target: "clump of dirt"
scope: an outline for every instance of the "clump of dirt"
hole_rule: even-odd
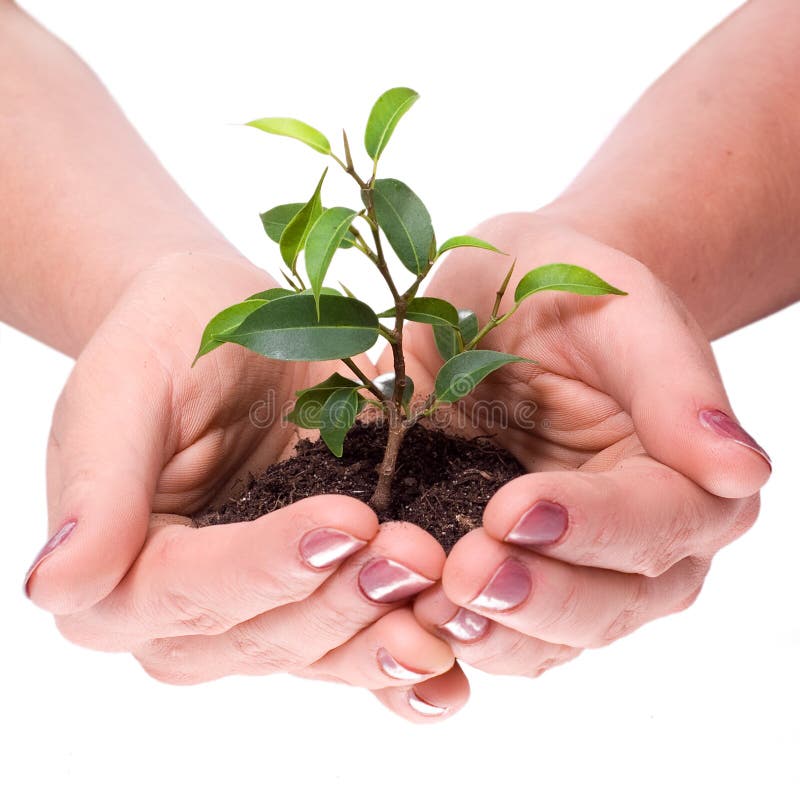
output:
[[[496,491],[505,483],[523,474],[525,470],[513,456],[486,437],[468,439],[451,435],[428,425],[418,424],[408,432],[402,445],[392,489],[392,503],[386,511],[379,514],[381,521],[398,520],[414,523],[435,536],[447,553],[463,535],[480,525],[484,508]],[[272,465],[258,475],[251,475],[244,492],[214,508],[199,512],[194,518],[195,524],[202,526],[252,520],[304,498],[319,494],[344,494],[368,502],[376,486],[387,433],[381,421],[357,422],[345,439],[343,457],[336,458],[321,441],[300,440],[292,457]]]

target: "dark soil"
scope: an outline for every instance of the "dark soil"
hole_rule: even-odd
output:
[[[393,500],[389,509],[379,515],[381,521],[398,520],[412,522],[434,535],[448,553],[458,539],[481,524],[483,510],[491,497],[504,483],[526,472],[511,454],[495,445],[486,437],[467,439],[450,435],[432,427],[417,425],[408,432],[401,449],[393,487]],[[195,515],[195,523],[199,526],[252,520],[301,499],[323,493],[345,494],[368,502],[377,483],[377,470],[386,440],[386,429],[378,422],[358,422],[345,439],[343,458],[335,458],[321,441],[300,440],[292,457],[271,466],[259,475],[251,476],[243,494]]]

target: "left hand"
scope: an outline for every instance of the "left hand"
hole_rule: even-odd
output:
[[[430,630],[447,637],[459,659],[493,673],[535,675],[578,654],[583,648],[604,646],[653,619],[687,608],[698,594],[715,552],[752,526],[758,511],[758,491],[771,472],[766,455],[735,421],[706,338],[677,298],[642,263],[539,214],[512,214],[486,222],[475,233],[518,259],[517,280],[532,267],[556,261],[581,264],[630,294],[626,297],[582,297],[554,291],[531,297],[511,319],[491,334],[481,346],[536,359],[536,367],[515,365],[494,372],[466,401],[467,434],[490,433],[531,472],[501,488],[486,508],[483,528],[470,532],[455,546],[446,563],[441,584],[421,594],[414,605],[417,618]],[[453,254],[435,276],[427,293],[475,311],[484,323],[509,260],[482,251],[463,249]],[[409,324],[406,342],[408,370],[419,390],[429,388],[441,363],[429,326]],[[499,401],[508,412],[506,424],[491,428],[477,411],[482,403]],[[536,409],[534,416],[514,414],[527,405]]]

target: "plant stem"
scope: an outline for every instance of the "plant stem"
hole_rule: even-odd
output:
[[[388,409],[388,437],[383,459],[379,468],[379,478],[378,483],[369,503],[375,511],[380,512],[384,511],[389,507],[391,500],[391,489],[401,445],[407,431],[401,415],[401,407],[392,402]]]
[[[384,397],[350,359],[343,360],[365,384],[381,401],[388,427],[387,444],[379,470],[379,479],[369,504],[378,512],[386,511],[390,503],[392,484],[402,442],[408,429],[403,404],[403,399],[407,383],[403,350],[403,330],[408,302],[414,296],[424,275],[420,275],[406,292],[401,294],[392,277],[384,255],[382,239],[374,204],[373,191],[376,170],[375,165],[369,182],[362,181],[354,167],[346,134],[343,130],[344,162],[332,154],[335,159],[360,187],[366,208],[364,213],[360,214],[369,224],[374,242],[374,251],[360,235],[356,233],[356,244],[373,262],[390,290],[395,307],[395,322],[393,331],[380,325],[381,334],[389,341],[393,356],[395,385],[393,397],[389,399]]]

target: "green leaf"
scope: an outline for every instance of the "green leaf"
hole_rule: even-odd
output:
[[[429,257],[434,234],[430,216],[422,201],[407,185],[396,179],[380,179],[375,181],[373,191],[373,200],[378,223],[398,257],[405,267],[416,275],[426,271],[430,263]]]
[[[437,259],[444,253],[455,248],[468,247],[479,248],[491,251],[500,254],[507,255],[490,243],[472,236],[464,235],[450,238],[443,243],[439,248],[436,254]]]
[[[295,393],[297,398],[309,392],[326,391],[330,392],[335,389],[344,388],[362,388],[363,384],[346,377],[335,371],[332,375],[320,383],[306,389],[300,390]]]
[[[385,398],[389,400],[393,399],[395,388],[395,372],[387,372],[373,379],[373,383],[380,391]],[[402,400],[403,404],[407,404],[411,399],[415,389],[413,379],[408,375],[406,375],[406,383],[404,388]]]
[[[477,316],[475,312],[470,310],[458,310],[459,323],[459,327],[465,344],[469,342],[478,334],[479,326]]]
[[[419,98],[418,93],[411,89],[402,87],[397,87],[384,92],[375,103],[370,113],[366,127],[364,143],[367,153],[376,162],[386,146],[397,124],[401,118]]]
[[[268,237],[279,244],[282,233],[286,226],[292,219],[303,207],[305,203],[289,203],[277,206],[259,215],[264,229]]]
[[[296,139],[306,144],[319,152],[327,155],[331,154],[331,147],[328,139],[318,130],[297,119],[281,117],[270,117],[258,119],[245,124],[271,134],[284,136]]]
[[[334,455],[341,458],[343,451],[343,443],[347,433],[352,427],[359,411],[364,402],[356,390],[343,388],[334,391],[326,401],[321,411],[320,430],[322,439]]]
[[[302,251],[310,229],[322,213],[321,194],[322,185],[327,173],[327,168],[323,173],[311,198],[295,215],[284,228],[279,241],[281,255],[285,263],[294,274],[298,255]]]
[[[458,311],[453,305],[446,301],[438,298],[424,296],[414,298],[408,302],[405,318],[410,321],[436,325],[448,325],[454,327],[458,327]],[[381,313],[380,317],[394,317],[396,312],[393,308]]]
[[[253,312],[267,303],[268,299],[257,299],[255,296],[223,310],[213,317],[206,326],[202,335],[200,346],[192,364],[193,367],[198,359],[225,343],[225,336],[233,331]]]
[[[355,382],[335,372],[328,379],[310,388],[297,392],[297,399],[291,412],[287,415],[287,419],[300,427],[311,429],[319,429],[322,423],[322,410],[325,403],[332,393],[340,389],[350,389],[356,391],[361,388],[361,384]]]
[[[453,328],[449,325],[436,325],[433,329],[435,344],[445,362],[461,351],[461,344]],[[478,321],[475,312],[468,310],[458,310],[458,325],[464,345],[472,340],[478,333]]]
[[[471,393],[484,378],[504,365],[528,360],[517,356],[489,350],[472,350],[463,352],[454,356],[445,363],[438,372],[435,383],[435,393],[438,402],[453,402]]]
[[[259,215],[265,231],[269,238],[278,243],[286,226],[297,213],[304,205],[304,203],[290,203],[277,206]],[[348,230],[339,247],[346,249],[352,247],[355,242],[355,236]]]
[[[250,296],[247,300],[263,300],[270,301],[294,294],[294,291],[280,287],[274,287]]]
[[[341,243],[349,227],[358,212],[342,207],[335,207],[323,212],[316,221],[308,234],[305,246],[305,264],[313,294],[318,303],[323,282],[334,254]]]
[[[323,293],[319,301],[319,318],[314,296],[301,293],[277,299],[257,309],[233,332],[225,336],[224,340],[236,343],[270,358],[291,361],[318,361],[344,358],[359,354],[369,349],[377,340],[379,333],[379,321],[371,308],[359,300]]]
[[[577,294],[594,296],[607,294],[626,295],[627,293],[612,286],[590,271],[579,266],[559,263],[555,263],[542,266],[529,271],[519,282],[515,291],[515,301],[518,303],[536,292],[547,290],[554,290],[565,291]]]

